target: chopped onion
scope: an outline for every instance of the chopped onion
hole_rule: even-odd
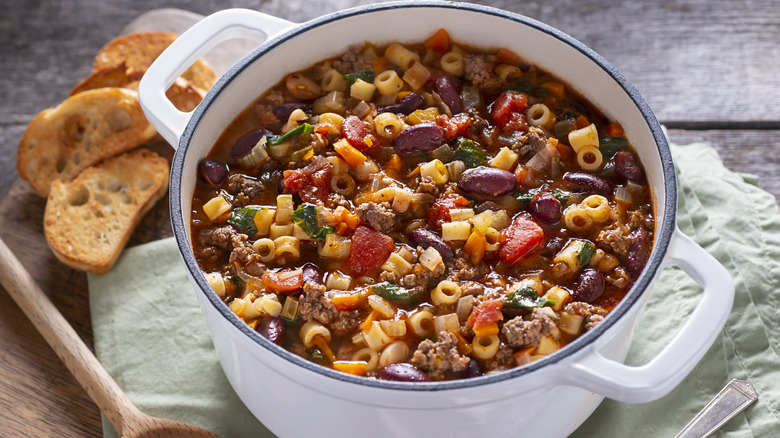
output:
[[[438,159],[443,162],[447,162],[451,156],[452,156],[453,152],[451,148],[448,144],[445,144],[432,151],[432,154],[434,158]]]
[[[242,157],[237,160],[239,164],[245,168],[249,169],[253,168],[259,164],[267,158],[268,158],[268,154],[265,148],[265,145],[267,141],[267,137],[263,136],[246,156]]]
[[[536,171],[542,171],[547,169],[551,162],[552,157],[558,154],[552,150],[550,146],[547,146],[538,152],[525,164]]]
[[[617,187],[615,190],[615,200],[621,202],[628,204],[632,204],[632,196],[629,190],[624,187]]]
[[[371,108],[365,101],[361,100],[353,109],[352,107],[351,113],[361,119],[362,119],[371,112]]]
[[[639,184],[633,181],[629,180],[626,185],[627,189],[632,192],[638,192],[644,189],[643,188],[640,184]]]

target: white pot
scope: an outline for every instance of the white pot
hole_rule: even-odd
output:
[[[281,436],[336,436],[343,437],[390,436],[461,437],[484,436],[566,436],[583,422],[605,396],[624,402],[647,402],[665,395],[689,373],[715,339],[732,307],[734,288],[730,276],[719,263],[675,227],[676,187],[672,157],[660,125],[638,92],[615,68],[587,47],[557,30],[525,17],[496,9],[458,3],[428,1],[385,4],[349,9],[298,25],[251,10],[223,10],[204,19],[177,39],[148,70],[139,87],[140,102],[151,124],[177,149],[173,162],[170,190],[173,230],[206,319],[224,372],[243,402],[271,431]],[[258,335],[233,314],[210,289],[196,262],[190,240],[190,212],[199,161],[206,156],[225,127],[255,99],[290,73],[342,52],[350,45],[368,40],[378,42],[422,40],[439,28],[446,28],[454,39],[482,47],[506,47],[565,81],[607,115],[620,122],[644,166],[653,195],[656,222],[654,248],[645,269],[623,301],[598,326],[547,358],[503,373],[457,381],[423,383],[391,382],[356,377],[321,367],[292,354]],[[702,299],[674,339],[650,362],[637,368],[623,364],[635,324],[659,271],[668,264],[677,264],[704,287]],[[164,91],[192,62],[220,42],[239,37],[266,41],[231,68],[217,83],[194,113],[181,113],[165,98]]]

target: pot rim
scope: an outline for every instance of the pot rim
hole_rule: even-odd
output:
[[[299,24],[264,43],[246,55],[226,72],[209,91],[199,106],[194,110],[181,138],[172,162],[169,206],[173,231],[180,254],[192,278],[213,307],[236,328],[255,343],[285,360],[322,376],[344,382],[376,388],[417,392],[424,392],[463,389],[492,384],[517,378],[555,364],[580,351],[609,329],[626,314],[648,288],[663,262],[675,227],[677,196],[674,166],[667,140],[659,122],[640,93],[614,66],[587,46],[565,33],[544,23],[519,14],[481,5],[426,0],[410,2],[394,2],[361,6],[336,12]],[[315,364],[275,344],[258,334],[232,312],[211,289],[195,259],[183,220],[181,205],[181,184],[185,158],[194,132],[215,99],[240,73],[268,52],[285,42],[326,24],[350,17],[389,10],[407,8],[432,8],[455,9],[507,19],[540,31],[576,49],[596,64],[620,86],[639,109],[653,136],[660,156],[665,196],[663,217],[655,237],[655,246],[642,273],[618,305],[595,327],[549,356],[526,365],[490,375],[458,380],[434,382],[396,382],[355,376]]]

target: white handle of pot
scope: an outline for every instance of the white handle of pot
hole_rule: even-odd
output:
[[[702,358],[722,329],[731,310],[734,297],[734,282],[726,270],[714,257],[676,228],[669,245],[667,263],[679,266],[698,283],[703,287],[702,298],[678,333],[660,353],[644,366],[630,366],[606,358],[592,345],[575,355],[564,373],[566,384],[577,386],[619,401],[630,403],[642,403],[655,400],[667,394],[682,381]]]
[[[259,12],[246,9],[227,9],[213,14],[198,22],[176,39],[155,61],[144,75],[139,85],[138,94],[141,106],[148,120],[170,145],[176,148],[187,124],[192,114],[178,111],[166,96],[165,92],[177,78],[199,58],[220,43],[234,38],[245,38],[262,42],[295,25],[291,22]]]

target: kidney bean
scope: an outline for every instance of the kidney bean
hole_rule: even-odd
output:
[[[425,372],[419,370],[412,365],[407,363],[394,363],[383,368],[380,372],[378,378],[382,380],[414,382],[427,382],[432,380]]]
[[[489,167],[477,167],[466,171],[462,174],[458,182],[458,188],[467,193],[496,197],[510,193],[515,190],[517,183],[515,177],[511,172],[501,169]]]
[[[595,269],[589,268],[584,270],[579,274],[572,297],[573,301],[580,301],[588,303],[592,303],[604,293],[605,285],[605,281],[603,275]]]
[[[419,246],[423,248],[433,247],[434,249],[438,251],[443,259],[452,259],[454,256],[454,252],[444,240],[437,234],[431,231],[422,228],[418,228],[410,232],[409,236],[410,240],[415,246]]]
[[[594,175],[584,172],[567,172],[563,177],[565,181],[569,183],[569,187],[577,189],[584,189],[599,195],[608,196],[612,194],[613,190],[612,186],[606,181]]]
[[[210,159],[203,159],[199,164],[199,173],[203,181],[212,186],[217,187],[223,184],[228,175],[228,169],[226,165],[217,161]]]
[[[529,205],[529,212],[538,220],[543,223],[550,225],[558,223],[561,217],[561,203],[555,196],[548,192],[540,192],[533,196]]]
[[[625,266],[630,275],[635,278],[640,274],[649,256],[652,242],[648,231],[643,227],[639,227],[632,230],[628,235],[629,243],[628,255],[627,256]]]
[[[257,144],[263,136],[272,135],[272,132],[266,129],[259,129],[257,130],[251,131],[236,140],[231,149],[230,156],[234,159],[238,159],[248,155]]]
[[[468,365],[462,372],[462,378],[469,378],[482,376],[484,374],[481,366],[479,362],[475,359],[471,358]]]
[[[478,214],[488,210],[498,212],[504,210],[501,206],[496,203],[492,201],[486,201],[477,205],[474,209],[475,213]]]
[[[642,171],[634,154],[630,151],[626,150],[622,150],[617,153],[614,158],[616,175],[623,180],[641,181],[642,175]]]
[[[285,325],[283,319],[278,316],[264,316],[259,320],[255,329],[260,335],[277,344],[277,345],[281,345],[285,334]]]
[[[443,144],[445,140],[443,129],[437,125],[427,124],[419,124],[406,129],[397,135],[393,141],[393,146],[399,153],[408,153],[420,151],[431,151],[437,148]]]
[[[312,105],[301,102],[287,102],[279,105],[275,107],[272,111],[282,122],[286,122],[291,114],[293,112],[298,109],[302,109],[305,113],[310,114],[312,110]]]
[[[560,252],[563,248],[566,241],[559,237],[552,237],[548,242],[542,252],[542,255],[546,257],[553,257]]]
[[[437,79],[434,83],[435,90],[449,108],[453,115],[458,114],[462,112],[462,107],[460,95],[456,88],[452,78],[446,75]]]
[[[309,282],[318,284],[323,285],[323,275],[321,271],[317,266],[312,263],[305,263],[302,268],[302,278],[304,283]]]
[[[414,111],[423,107],[425,102],[424,98],[420,95],[416,93],[410,93],[395,104],[378,109],[378,113],[388,112],[396,114],[400,113],[407,115]]]

